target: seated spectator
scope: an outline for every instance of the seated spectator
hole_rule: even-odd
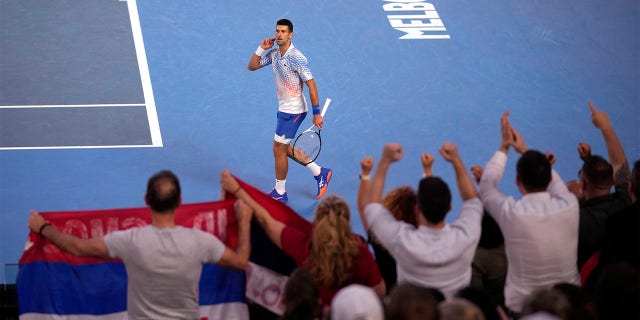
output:
[[[578,151],[581,158],[584,162],[580,171],[580,183],[585,200],[580,205],[579,239],[578,246],[578,268],[582,268],[587,261],[592,255],[600,250],[608,218],[631,204],[631,199],[627,191],[627,187],[629,179],[629,166],[622,146],[617,137],[608,115],[604,111],[598,110],[589,100],[589,107],[591,111],[591,119],[596,128],[600,129],[607,147],[608,156],[611,163],[601,156],[591,154],[591,147],[583,142],[579,144]],[[612,187],[615,187],[615,193],[611,192]]]
[[[395,260],[387,250],[382,245],[369,228],[364,211],[364,200],[370,184],[370,173],[374,165],[374,161],[372,157],[366,157],[360,161],[361,167],[360,184],[358,192],[358,211],[365,231],[368,237],[368,241],[372,248],[381,274],[385,282],[388,292],[395,286],[397,278],[396,264]],[[416,203],[416,198],[415,191],[409,186],[400,186],[387,192],[383,199],[383,204],[393,215],[398,220],[416,226],[414,211]],[[423,154],[423,165],[427,156]]]
[[[453,298],[442,302],[438,305],[438,309],[440,314],[440,320],[486,320],[482,312],[476,305],[469,301],[465,299],[459,298]]]
[[[488,212],[484,210],[482,219],[480,239],[474,257],[472,264],[472,275],[471,286],[483,289],[497,305],[504,305],[504,288],[507,270],[507,261],[504,243],[504,238],[498,225]],[[483,171],[482,166],[476,165],[471,167],[471,171],[475,179],[476,183],[480,182]]]
[[[552,169],[550,159],[554,158],[537,151],[529,150],[521,136],[511,125],[508,119],[509,112],[505,112],[501,118],[502,139],[498,150],[485,167],[480,183],[479,192],[486,209],[498,223],[505,239],[508,264],[505,292],[505,305],[513,312],[518,313],[522,311],[524,299],[536,290],[550,287],[559,282],[579,284],[580,280],[576,265],[577,255],[579,208],[577,199],[568,189],[556,171]],[[506,166],[508,149],[512,147],[521,154],[516,166],[516,183],[522,195],[522,199],[516,199],[501,192],[498,187]]]
[[[322,319],[323,315],[322,305],[320,303],[319,291],[313,275],[306,269],[299,268],[292,272],[286,285],[283,296],[283,300],[285,307],[281,320],[311,320]]]
[[[379,296],[369,287],[353,284],[341,289],[334,297],[331,304],[331,320],[384,320],[384,310]]]
[[[400,320],[438,320],[440,317],[437,305],[446,299],[440,290],[433,288],[425,288],[409,283],[400,283],[392,290],[387,299],[386,304],[386,311],[387,319]]]
[[[312,230],[310,234],[306,233],[273,218],[268,211],[254,200],[245,190],[241,188],[238,182],[226,169],[221,176],[221,183],[224,190],[233,194],[252,208],[256,219],[272,242],[295,260],[297,266],[308,269],[314,277],[319,288],[321,301],[324,306],[329,306],[337,291],[350,284],[360,284],[372,287],[379,296],[384,296],[386,291],[384,282],[381,277],[375,261],[364,240],[360,237],[352,233],[350,225],[350,212],[348,204],[341,198],[335,195],[328,196],[319,202],[315,209]]]
[[[558,290],[551,288],[543,288],[535,291],[526,298],[524,302],[521,314],[524,316],[540,312],[545,312],[555,316],[563,320],[568,320],[570,314],[571,306],[566,296]]]
[[[470,286],[459,291],[456,295],[456,297],[465,299],[475,304],[482,312],[486,320],[506,320],[507,316],[503,308],[497,303],[493,300],[491,295],[484,289]]]
[[[617,261],[604,266],[601,277],[598,280],[595,290],[595,302],[598,319],[640,319],[640,309],[638,303],[640,300],[640,270],[623,261]]]
[[[595,313],[591,304],[591,302],[581,287],[574,284],[564,283],[558,283],[551,288],[563,294],[567,299],[570,305],[570,311],[568,319],[577,320],[591,320],[595,319]]]
[[[408,282],[424,287],[432,287],[441,290],[447,297],[451,297],[460,289],[469,285],[471,278],[471,263],[480,235],[480,227],[482,215],[482,206],[470,177],[466,171],[454,143],[444,143],[439,152],[453,166],[456,176],[459,190],[463,203],[458,219],[449,225],[446,221],[446,216],[451,207],[451,194],[448,186],[442,179],[435,177],[425,177],[420,182],[418,190],[418,202],[414,214],[419,227],[395,219],[391,212],[382,205],[381,197],[388,168],[392,163],[401,159],[403,155],[402,146],[396,142],[385,145],[366,200],[365,214],[371,230],[396,260],[398,276],[398,283]]]

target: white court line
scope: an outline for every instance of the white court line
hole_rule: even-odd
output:
[[[0,150],[39,150],[60,149],[101,149],[124,148],[143,148],[148,147],[146,148],[158,147],[153,145],[103,145],[99,146],[54,146],[32,147],[0,147]]]
[[[139,18],[136,0],[129,0],[127,2],[129,13],[136,52],[143,90],[152,142],[153,146],[159,147],[163,147],[160,128],[156,108],[147,61]]]
[[[0,106],[0,109],[6,109],[39,108],[82,108],[87,107],[87,108],[110,107],[126,107],[133,106],[131,107],[145,106],[145,104],[88,104],[84,105],[30,105],[8,106]]]

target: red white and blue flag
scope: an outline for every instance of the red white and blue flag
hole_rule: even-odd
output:
[[[123,263],[118,259],[79,258],[62,251],[50,242],[34,233],[30,233],[20,263],[17,283],[20,319],[29,320],[55,319],[60,320],[93,319],[98,320],[127,319],[126,309],[127,277]],[[199,286],[200,320],[227,319],[249,320],[247,298],[278,314],[282,312],[281,298],[288,274],[296,267],[294,261],[271,242],[259,225],[253,223],[251,233],[252,239],[251,262],[246,272],[225,268],[212,264],[204,265]],[[114,231],[147,225],[152,221],[148,208],[122,209],[40,213],[54,226],[63,232],[83,238],[101,236]],[[236,246],[238,233],[233,206],[235,199],[227,193],[227,200],[183,205],[176,212],[176,224],[200,229],[216,236],[232,249]],[[239,180],[244,189],[259,203],[267,209],[276,219],[305,231],[311,232],[311,223],[298,215],[290,208],[249,185]]]

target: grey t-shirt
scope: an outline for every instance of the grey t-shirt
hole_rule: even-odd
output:
[[[179,226],[168,228],[158,228],[150,225],[143,227],[113,232],[106,235],[104,241],[111,257],[123,259],[128,279],[127,294],[127,311],[130,319],[198,319],[198,286],[203,263],[218,263],[226,247],[219,239],[212,235],[197,229],[192,229]]]

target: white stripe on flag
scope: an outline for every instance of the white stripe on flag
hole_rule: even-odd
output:
[[[272,270],[254,263],[250,262],[248,267],[245,269],[247,277],[246,297],[274,313],[278,315],[283,315],[284,307],[282,300],[286,283],[288,281],[288,277],[280,274]]]
[[[232,303],[223,303],[214,305],[200,306],[199,311],[200,320],[249,320],[249,313],[247,304],[239,302]]]

